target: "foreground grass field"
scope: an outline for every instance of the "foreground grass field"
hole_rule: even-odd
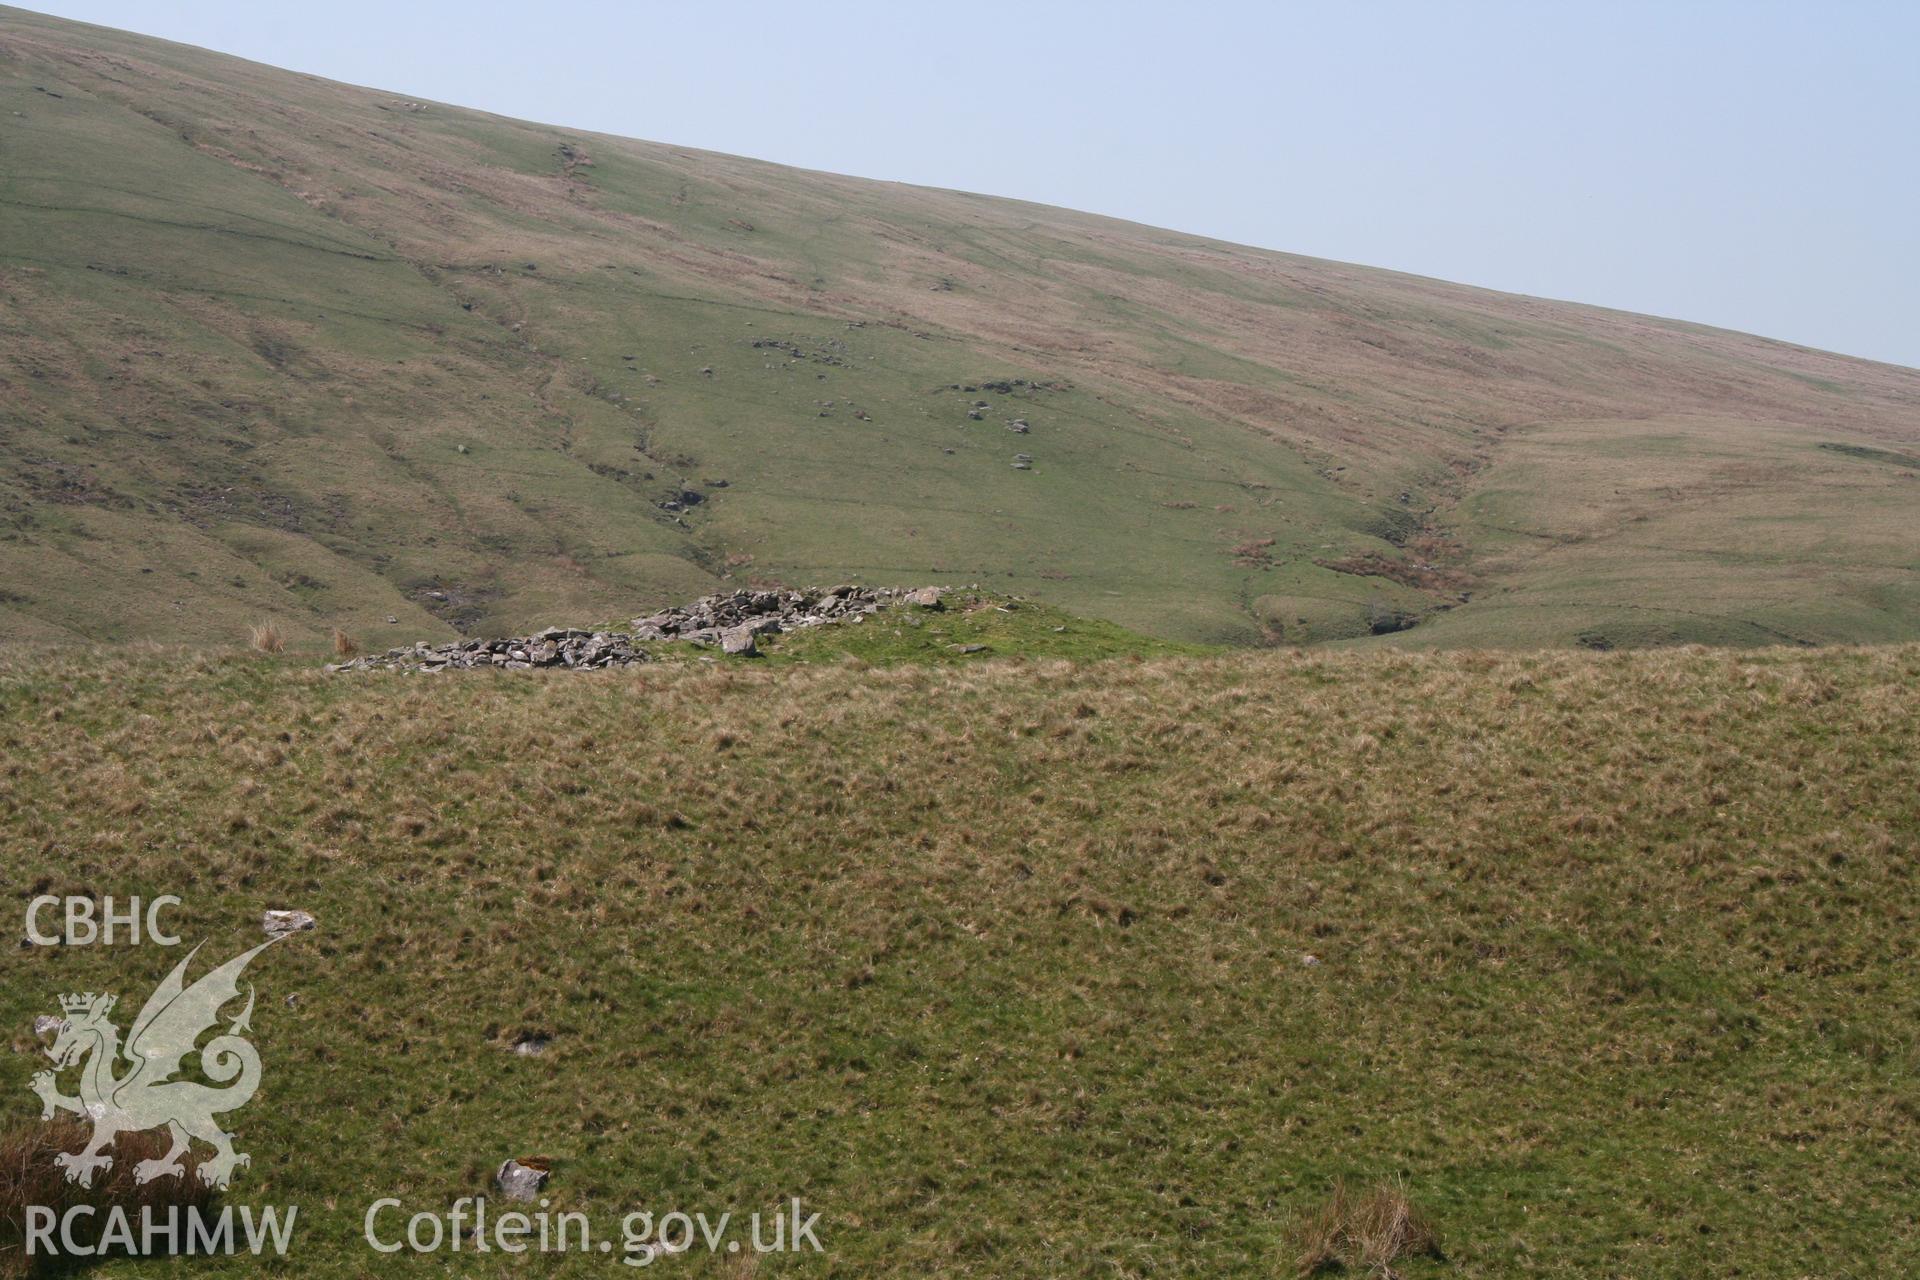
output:
[[[263,1094],[230,1122],[252,1157],[230,1199],[301,1207],[289,1275],[606,1273],[607,1259],[385,1259],[360,1242],[361,1214],[379,1196],[434,1211],[485,1186],[505,1156],[550,1156],[555,1208],[766,1211],[797,1195],[820,1214],[825,1254],[760,1259],[763,1275],[1281,1276],[1294,1268],[1288,1225],[1319,1207],[1333,1182],[1398,1176],[1441,1233],[1447,1259],[1406,1262],[1406,1276],[1895,1276],[1920,1269],[1920,1063],[1914,957],[1920,647],[1481,656],[1320,655],[919,666],[689,664],[606,675],[331,678],[302,665],[231,656],[101,652],[9,661],[0,671],[0,857],[14,910],[33,892],[183,896],[176,930],[222,957],[257,941],[264,907],[306,908],[321,922],[257,962]],[[31,1023],[63,990],[109,990],[138,1001],[179,957],[161,947],[6,949],[0,1013],[16,1050],[0,1062],[0,1117],[33,1121]],[[660,1263],[691,1275],[750,1275],[749,1259],[694,1254]],[[100,1275],[180,1274],[167,1264],[110,1262]],[[194,1275],[254,1274],[242,1260],[194,1262]],[[541,1057],[511,1051],[529,1033],[551,1038]]]

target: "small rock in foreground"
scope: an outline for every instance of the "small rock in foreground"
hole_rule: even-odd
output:
[[[291,933],[316,929],[317,925],[315,918],[305,911],[293,910],[269,910],[263,912],[262,931],[270,937],[277,938]]]
[[[518,1201],[533,1201],[550,1181],[550,1162],[540,1157],[522,1157],[504,1161],[496,1172],[495,1182],[507,1199]]]

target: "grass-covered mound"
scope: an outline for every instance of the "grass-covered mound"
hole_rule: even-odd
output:
[[[964,588],[946,594],[935,610],[899,602],[861,619],[758,636],[755,658],[776,665],[854,660],[882,665],[902,663],[939,664],[986,661],[998,658],[1093,660],[1122,657],[1203,656],[1216,648],[1161,640],[1104,620],[1079,616],[1035,600]],[[716,657],[719,651],[711,646],[667,643],[642,645],[652,654],[667,661]]]
[[[631,1208],[765,1211],[796,1195],[821,1214],[826,1255],[761,1260],[765,1275],[1286,1275],[1315,1229],[1335,1257],[1371,1211],[1329,1212],[1331,1187],[1402,1186],[1444,1246],[1394,1263],[1406,1276],[1906,1274],[1920,1264],[1912,1195],[1920,1167],[1913,959],[1920,648],[1456,656],[1270,655],[1107,662],[661,664],[617,672],[341,679],[291,661],[97,651],[9,662],[0,672],[0,859],[17,910],[31,893],[181,894],[176,929],[220,958],[256,941],[263,908],[305,908],[321,923],[256,963],[263,1093],[230,1121],[252,1158],[229,1198],[302,1207],[289,1274],[527,1274],[532,1260],[376,1258],[360,1240],[361,1214],[381,1195],[432,1211],[479,1192],[505,1156],[550,1156],[554,1205],[612,1220]],[[180,957],[166,948],[7,948],[0,1011],[17,1050],[60,991],[109,990],[137,1002]],[[7,1122],[32,1120],[31,1055],[0,1057]],[[745,1258],[693,1255],[661,1262],[690,1275],[746,1274]],[[255,1274],[244,1260],[191,1263],[195,1275]],[[100,1274],[177,1274],[160,1263],[112,1262]],[[540,1270],[607,1275],[599,1256]]]

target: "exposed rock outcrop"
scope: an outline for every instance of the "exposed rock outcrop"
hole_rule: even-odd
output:
[[[821,591],[777,590],[743,590],[707,597],[691,604],[633,620],[635,638],[643,641],[688,640],[704,643],[720,643],[728,632],[751,626],[755,635],[817,626],[869,615],[900,602],[924,604],[924,593],[932,592],[936,602],[939,588],[874,588],[844,585]]]
[[[345,671],[387,668],[423,671],[485,667],[516,669],[559,667],[578,669],[598,669],[649,661],[648,655],[634,645],[634,638],[626,633],[552,627],[528,637],[493,640],[473,639],[434,646],[422,642],[328,666],[328,670]]]
[[[550,1162],[544,1157],[520,1157],[503,1162],[496,1171],[495,1182],[502,1194],[509,1200],[526,1202],[535,1200],[546,1187],[550,1179]]]
[[[885,588],[844,585],[822,590],[739,590],[710,597],[633,620],[631,632],[552,627],[527,637],[491,640],[472,639],[438,645],[422,642],[328,666],[331,671],[386,669],[433,672],[450,669],[494,668],[513,669],[558,668],[589,670],[625,666],[651,661],[641,643],[679,641],[720,647],[727,654],[750,656],[757,652],[757,636],[861,619],[889,607],[942,608],[943,587]]]
[[[277,938],[296,932],[316,929],[316,919],[309,913],[301,910],[288,910],[270,909],[263,912],[262,929],[267,936]]]

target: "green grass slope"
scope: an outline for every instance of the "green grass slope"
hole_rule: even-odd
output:
[[[1720,331],[1250,249],[1020,202],[845,178],[518,121],[295,74],[149,39],[0,8],[0,636],[220,641],[269,616],[306,644],[338,625],[375,643],[621,615],[736,581],[986,582],[1175,640],[1243,643],[1366,640],[1383,620],[1419,623],[1394,644],[1572,643],[1592,631],[1623,644],[1693,639],[1840,641],[1920,635],[1911,511],[1920,445],[1920,374]]]
[[[727,656],[715,647],[692,642],[654,642],[641,645],[654,660],[668,663],[694,661],[781,666],[841,662],[887,666],[905,664],[936,665],[989,662],[1003,659],[1089,661],[1207,655],[1222,651],[1215,647],[1157,639],[1102,620],[1079,617],[1042,602],[982,592],[950,592],[936,611],[900,604],[861,619],[758,636],[754,656]],[[625,623],[610,623],[608,629],[619,630]]]
[[[229,1121],[252,1158],[230,1201],[301,1206],[287,1276],[527,1275],[528,1257],[376,1257],[360,1239],[362,1215],[377,1197],[440,1213],[514,1154],[552,1157],[554,1208],[587,1212],[603,1232],[631,1209],[764,1212],[796,1195],[820,1214],[824,1256],[761,1259],[757,1274],[892,1276],[1292,1275],[1287,1228],[1338,1180],[1399,1176],[1440,1229],[1447,1259],[1408,1262],[1407,1277],[1912,1275],[1920,1265],[1912,1189],[1920,1175],[1914,960],[1920,648],[1863,649],[1500,655],[1327,654],[887,667],[678,664],[599,674],[336,678],[306,663],[108,649],[6,663],[0,677],[0,870],[15,912],[31,893],[182,895],[176,931],[223,957],[257,941],[263,908],[304,907],[321,923],[256,962],[263,1094]],[[0,959],[4,1124],[35,1125],[31,1023],[62,991],[112,991],[135,1003],[180,957],[163,947],[8,948]],[[698,1253],[660,1264],[699,1277],[756,1274],[742,1259]],[[606,1258],[543,1258],[539,1274],[608,1275]],[[169,1264],[110,1262],[101,1277],[178,1274]],[[191,1263],[194,1275],[257,1275],[242,1259]],[[551,1038],[542,1057],[511,1052],[525,1033]]]

